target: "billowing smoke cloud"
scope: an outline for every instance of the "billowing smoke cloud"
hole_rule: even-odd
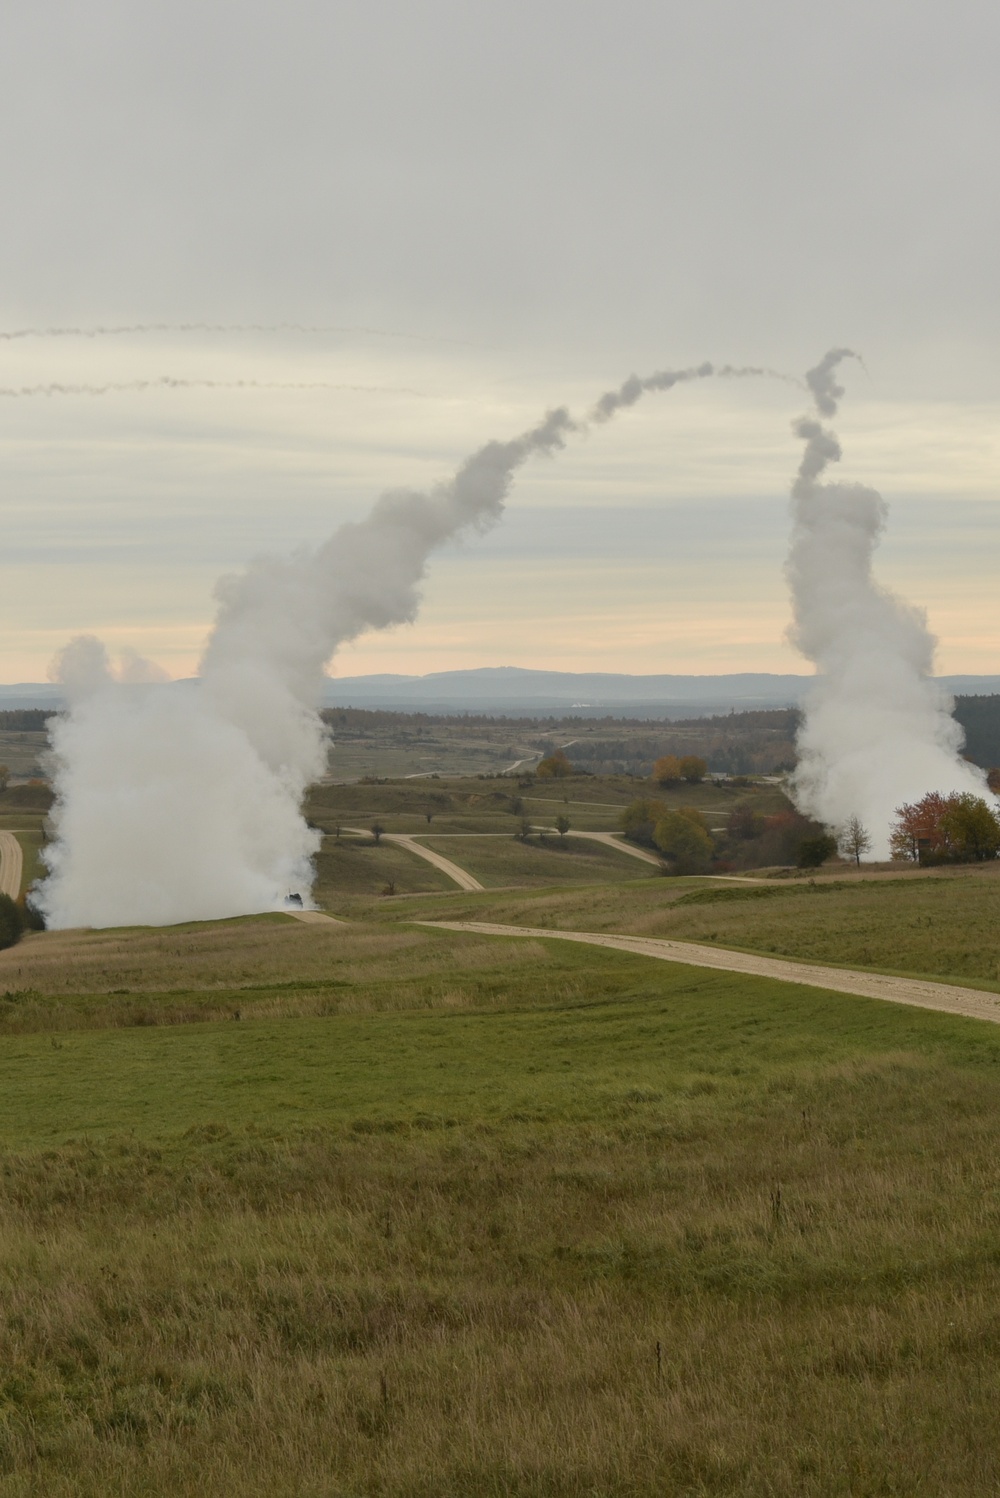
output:
[[[320,381],[264,381],[253,379],[221,380],[161,376],[154,378],[102,383],[81,383],[49,382],[26,386],[0,386],[0,398],[79,396],[103,396],[111,393],[201,389],[216,390],[280,390],[297,391],[320,390],[374,394],[405,395],[422,398],[421,392],[405,387],[378,386]]]
[[[856,815],[871,834],[874,858],[888,858],[890,829],[896,808],[931,791],[985,793],[985,775],[961,759],[962,730],[950,715],[953,701],[931,675],[936,641],[927,628],[926,615],[874,581],[871,562],[889,511],[878,492],[862,485],[820,482],[825,469],[842,456],[838,439],[818,418],[835,416],[843,391],[835,376],[841,362],[856,357],[848,348],[832,349],[805,378],[818,414],[797,419],[793,429],[806,445],[793,489],[793,531],[787,569],[793,604],[792,643],[818,667],[818,678],[804,704],[804,721],[798,736],[799,763],[793,779],[793,796],[801,810],[837,831]]]
[[[71,710],[54,724],[55,842],[46,855],[51,871],[38,896],[51,926],[153,924],[224,917],[276,908],[289,891],[308,899],[318,836],[305,825],[299,810],[304,788],[325,770],[328,743],[316,710],[324,683],[324,667],[340,645],[364,632],[414,620],[429,555],[451,537],[496,524],[517,470],[532,456],[555,454],[581,425],[559,408],[531,430],[508,442],[491,441],[468,458],[451,480],[425,492],[398,490],[384,494],[363,521],[344,525],[321,547],[287,557],[265,556],[217,586],[219,610],[197,682],[155,686],[135,680],[146,668],[140,663],[115,675],[100,641],[77,639],[57,659],[55,675],[65,686]],[[639,396],[606,396],[597,405],[601,421]],[[662,373],[638,389],[664,389],[688,376]]]

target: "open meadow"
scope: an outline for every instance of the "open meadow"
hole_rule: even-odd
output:
[[[1000,1488],[995,1406],[1000,1389],[1000,1026],[767,979],[713,972],[545,938],[498,938],[415,925],[434,918],[655,935],[1000,989],[996,938],[1000,883],[993,868],[859,878],[843,867],[771,883],[671,878],[604,843],[514,836],[515,814],[491,799],[493,782],[444,783],[430,825],[413,783],[318,788],[309,816],[326,828],[319,895],[347,924],[305,925],[283,914],[174,927],[30,934],[0,955],[0,1495],[276,1495],[280,1498],[540,1498],[981,1494]],[[594,779],[565,787],[572,818],[610,832],[634,785]],[[413,835],[482,876],[483,893],[466,893],[406,847],[365,832],[373,820]],[[731,791],[682,789],[722,816]],[[525,799],[562,798],[564,788],[514,788]]]

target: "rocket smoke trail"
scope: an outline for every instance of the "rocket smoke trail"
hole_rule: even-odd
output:
[[[76,396],[101,396],[113,393],[128,392],[142,393],[157,389],[174,390],[208,389],[213,390],[254,390],[305,391],[320,390],[374,394],[400,394],[418,397],[422,394],[407,387],[382,386],[320,381],[263,381],[255,379],[220,380],[162,376],[154,378],[104,383],[79,383],[51,382],[25,386],[0,386],[0,399],[9,398]]]
[[[99,339],[127,336],[141,336],[160,333],[173,334],[203,333],[216,335],[292,333],[306,335],[359,335],[424,343],[459,345],[464,341],[357,325],[317,325],[294,322],[226,324],[190,321],[176,323],[162,322],[110,325],[30,327],[0,331],[0,342],[10,342],[28,339],[64,339],[68,338]],[[466,347],[476,346],[465,343]]]
[[[861,485],[820,482],[827,467],[842,456],[837,436],[817,418],[835,416],[844,391],[835,378],[839,364],[857,355],[837,347],[805,376],[818,415],[799,418],[792,429],[806,444],[792,492],[793,530],[786,570],[793,601],[792,643],[819,668],[816,682],[804,703],[804,720],[798,736],[799,762],[791,785],[798,808],[837,831],[856,815],[869,831],[876,860],[889,857],[889,834],[896,807],[922,798],[927,792],[986,794],[984,773],[960,758],[963,731],[951,716],[952,699],[931,675],[935,645],[924,614],[874,581],[871,561],[886,522],[888,507],[876,490]]]
[[[364,521],[342,525],[322,546],[287,557],[265,556],[217,585],[218,616],[202,660],[200,681],[165,686],[143,682],[144,664],[134,658],[127,673],[114,677],[103,644],[91,637],[76,638],[57,658],[55,676],[65,686],[70,712],[53,722],[54,841],[45,854],[50,873],[37,898],[51,926],[150,924],[217,918],[277,908],[289,890],[308,898],[319,835],[307,827],[299,811],[304,788],[326,769],[327,738],[316,709],[325,683],[324,667],[340,645],[368,631],[414,620],[429,555],[450,538],[468,530],[485,530],[499,520],[516,471],[532,456],[555,454],[581,425],[558,408],[514,440],[489,442],[466,460],[451,479],[425,492],[395,490],[381,495]],[[597,402],[602,421],[647,389],[664,389],[692,375],[662,372],[633,393],[633,382]]]

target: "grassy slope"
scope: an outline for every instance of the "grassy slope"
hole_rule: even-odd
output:
[[[7,1038],[0,1061],[0,1288],[5,1312],[0,1334],[0,1493],[448,1495],[982,1493],[1000,1481],[1000,1445],[992,1416],[997,1384],[1000,1200],[995,1185],[1000,1029],[925,1012],[536,942],[501,944],[423,932],[300,931],[320,938],[330,986],[353,975],[349,1013]],[[277,942],[285,971],[311,972],[312,955],[283,921],[136,934],[151,972],[159,955],[221,983],[241,932]],[[65,937],[64,968],[77,970],[87,946],[127,948],[126,936]],[[294,1016],[294,986],[272,985],[269,998]]]
[[[593,883],[635,879],[645,868],[635,859],[604,845],[580,839],[559,839],[557,835],[539,838],[536,834],[524,842],[509,835],[501,837],[422,837],[421,841],[429,848],[453,860],[487,886],[532,888],[581,882]],[[646,874],[657,878],[657,869],[646,865]]]
[[[707,881],[654,878],[608,886],[538,892],[502,891],[408,904],[404,900],[375,915],[389,919],[464,919],[675,938],[834,964],[982,983],[1000,989],[1000,949],[994,935],[1000,921],[1000,870],[994,868],[925,878],[908,876],[880,881],[794,882],[761,892],[734,886],[710,886],[726,893],[716,904],[687,903],[685,897],[707,889]]]

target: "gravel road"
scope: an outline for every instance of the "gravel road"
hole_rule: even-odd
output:
[[[862,971],[827,967],[670,940],[469,922],[420,922],[425,925],[479,934],[568,940],[612,948],[677,963],[766,978],[936,1010],[1000,1023],[1000,994],[915,979],[893,977]]]

